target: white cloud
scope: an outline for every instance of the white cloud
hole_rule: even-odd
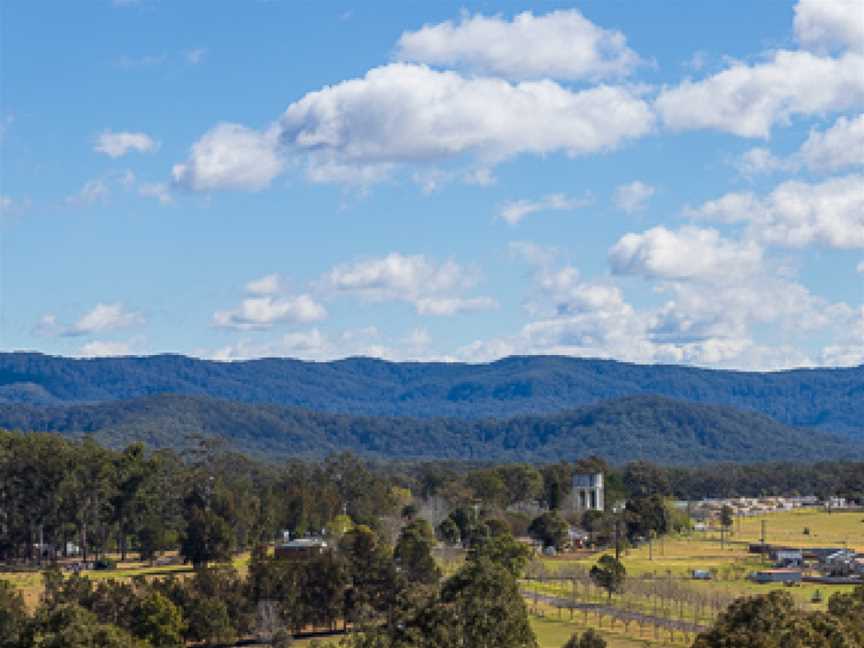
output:
[[[619,274],[637,274],[655,278],[694,279],[727,279],[732,276],[748,275],[758,269],[762,262],[762,251],[759,245],[752,241],[740,242],[722,238],[717,230],[686,226],[674,231],[662,226],[658,226],[640,234],[630,233],[621,238],[609,251],[609,260],[613,271]]]
[[[272,273],[250,281],[246,284],[245,289],[247,293],[259,296],[274,295],[280,293],[284,288],[284,281],[279,274]]]
[[[648,202],[655,193],[655,187],[637,180],[627,184],[621,185],[616,189],[614,197],[614,204],[621,210],[627,213],[633,213],[644,210]]]
[[[270,296],[251,297],[243,300],[237,309],[216,312],[213,317],[214,325],[221,328],[228,328],[238,330],[261,330],[271,328],[276,324],[284,322],[301,323],[309,323],[325,319],[327,315],[326,309],[312,297],[303,293],[298,296],[281,298]]]
[[[768,138],[774,125],[788,123],[792,117],[819,115],[834,111],[843,111],[864,105],[864,56],[850,52],[839,58],[821,57],[805,51],[776,51],[768,61],[752,65],[735,62],[726,70],[700,81],[685,81],[677,86],[664,89],[656,99],[655,106],[665,125],[674,130],[715,129],[746,137]]]
[[[648,104],[626,88],[602,86],[578,92],[571,91],[551,81],[525,82],[514,85],[498,78],[464,78],[457,73],[435,71],[420,65],[392,64],[370,70],[362,79],[348,80],[308,94],[290,106],[281,118],[282,142],[298,151],[347,164],[373,164],[443,159],[470,154],[490,163],[519,154],[563,152],[572,156],[614,149],[625,140],[642,136],[651,130],[654,119]]]
[[[494,299],[487,297],[464,298],[460,297],[423,297],[416,300],[415,305],[418,313],[422,315],[444,316],[488,310],[496,308],[498,304]]]
[[[505,203],[499,210],[499,218],[511,225],[516,225],[527,216],[534,213],[546,211],[571,211],[590,204],[590,198],[578,199],[559,193],[545,196],[537,200],[521,200]]]
[[[99,303],[90,311],[85,314],[74,324],[63,331],[60,335],[69,336],[77,336],[129,327],[140,322],[141,318],[139,314],[127,311],[121,302],[107,304]]]
[[[184,53],[185,58],[187,63],[191,65],[197,65],[204,62],[208,52],[207,48],[198,48],[189,50]]]
[[[855,270],[859,273],[864,274],[864,261],[860,261]]]
[[[795,169],[795,165],[786,160],[776,157],[769,149],[762,147],[754,147],[742,154],[739,159],[735,161],[735,165],[741,174],[748,177],[764,174],[769,174],[779,171]]]
[[[825,131],[812,130],[802,146],[799,154],[805,164],[812,170],[835,171],[844,167],[864,165],[864,113],[854,118],[839,117],[835,124]],[[862,10],[862,23],[864,23],[864,10]]]
[[[823,335],[834,341],[831,352],[847,364],[861,351],[861,314],[845,303],[827,301],[769,265],[754,241],[722,238],[716,231],[684,226],[674,232],[661,227],[626,236],[609,251],[613,271],[640,275],[650,282],[661,303],[636,307],[626,299],[621,287],[611,280],[583,279],[575,266],[555,264],[555,251],[521,243],[511,247],[517,255],[536,265],[535,287],[527,301],[530,321],[513,335],[478,341],[459,349],[458,357],[474,361],[491,360],[505,354],[560,354],[651,363],[680,363],[729,368],[767,370],[814,364],[815,359],[800,350]],[[772,331],[768,342],[759,341],[766,329]]]
[[[259,190],[266,187],[282,172],[284,164],[278,145],[278,133],[272,129],[266,132],[260,132],[237,124],[223,123],[213,128],[191,147],[190,156],[186,163],[174,165],[172,172],[174,181],[181,186],[197,191],[228,189]]]
[[[453,179],[451,174],[440,169],[433,168],[431,169],[424,169],[416,171],[412,176],[412,180],[420,187],[423,193],[430,194],[439,190]]]
[[[119,158],[130,152],[153,153],[159,149],[159,143],[146,134],[139,132],[113,132],[106,130],[97,137],[94,147],[94,151],[105,154],[112,158]]]
[[[384,257],[335,266],[325,277],[326,285],[338,292],[355,294],[371,301],[381,301],[399,299],[411,301],[423,295],[441,293],[473,284],[473,278],[458,264],[452,261],[448,261],[438,264],[422,255],[403,255],[399,253],[392,253]]]
[[[465,173],[464,178],[465,184],[485,187],[490,186],[496,183],[496,179],[491,169],[487,167],[478,167]]]
[[[406,255],[392,253],[384,257],[338,265],[325,275],[321,283],[324,288],[337,294],[354,295],[371,302],[402,301],[413,304],[418,313],[426,315],[450,315],[494,308],[498,304],[489,297],[464,297],[459,294],[476,283],[476,273],[452,261],[438,263],[421,255]]]
[[[463,67],[475,72],[512,79],[529,79],[548,78],[574,80],[625,76],[641,61],[627,45],[625,36],[621,32],[603,29],[589,21],[577,9],[559,10],[536,16],[530,10],[519,14],[509,21],[499,16],[490,16],[463,14],[458,23],[451,21],[425,26],[417,31],[403,33],[397,44],[397,56],[400,60],[452,67]]]
[[[826,346],[821,353],[820,364],[831,366],[855,366],[864,365],[864,305],[857,312],[851,315],[847,329],[847,335],[839,343]]]
[[[750,236],[765,243],[791,247],[801,247],[816,244],[837,248],[864,248],[864,175],[851,175],[826,180],[820,183],[789,181],[782,183],[767,196],[759,197],[751,193],[730,193],[689,212],[692,216],[729,223],[742,222],[747,223]]]
[[[73,325],[63,325],[54,314],[47,314],[40,318],[33,330],[34,335],[75,337],[124,328],[138,324],[143,321],[140,314],[126,310],[121,302],[106,304],[100,302],[92,309],[79,318]]]
[[[219,360],[236,360],[260,357],[294,357],[308,360],[321,361],[360,356],[385,358],[391,360],[428,360],[451,361],[455,358],[436,355],[430,348],[431,340],[427,331],[423,329],[414,329],[403,339],[395,340],[393,345],[382,344],[380,332],[375,327],[357,328],[334,333],[327,333],[315,328],[309,330],[291,332],[273,341],[262,343],[251,343],[245,340],[222,348],[212,353],[202,353]]]
[[[829,129],[821,131],[815,128],[811,129],[808,137],[797,152],[787,157],[777,157],[766,148],[760,147],[751,149],[741,156],[736,165],[745,177],[782,171],[793,172],[805,168],[815,172],[833,172],[847,167],[864,166],[864,114],[851,118],[840,116]]]
[[[794,23],[796,36],[803,46],[822,52],[846,48],[864,50],[864,0],[800,0],[795,8],[795,18]]]
[[[79,357],[102,357],[125,356],[131,355],[131,349],[129,344],[124,342],[95,340],[84,344],[79,350],[76,355]]]
[[[165,183],[141,183],[139,187],[139,194],[145,197],[154,198],[160,202],[158,203],[165,205],[173,203],[174,199],[169,185]]]
[[[76,206],[91,205],[97,202],[105,202],[110,193],[110,189],[104,179],[94,179],[86,182],[82,188],[75,194],[66,197],[65,201],[67,205]]]

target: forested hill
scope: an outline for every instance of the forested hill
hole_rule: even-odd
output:
[[[641,458],[669,464],[733,461],[740,462],[864,458],[864,444],[845,441],[823,432],[790,428],[759,414],[744,412],[721,406],[698,405],[649,396],[628,397],[545,416],[522,416],[500,420],[368,417],[331,414],[278,406],[245,404],[202,397],[165,395],[90,405],[39,407],[24,405],[0,405],[0,427],[24,430],[57,432],[70,436],[92,435],[101,442],[118,448],[138,439],[153,447],[182,447],[194,443],[193,435],[223,437],[232,447],[246,453],[274,459],[292,456],[317,457],[336,451],[350,450],[365,456],[408,459],[457,459],[484,461],[545,461],[570,460],[595,454],[617,463]]]
[[[287,359],[268,359],[227,363],[170,355],[82,360],[47,356],[34,353],[0,353],[0,402],[44,404],[99,402],[168,393],[205,396],[245,402],[298,406],[318,411],[352,414],[424,417],[439,416],[472,419],[548,413],[629,395],[656,394],[686,401],[724,405],[758,411],[788,425],[813,427],[864,438],[864,367],[841,369],[811,369],[769,373],[753,373],[699,369],[679,366],[637,365],[611,361],[548,356],[510,357],[489,364],[429,363],[392,363],[374,359],[352,358],[323,364]]]

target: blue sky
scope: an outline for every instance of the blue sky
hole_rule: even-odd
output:
[[[83,356],[176,352],[221,359],[286,356],[320,360],[354,355],[481,362],[512,354],[547,353],[760,370],[816,365],[864,364],[864,4],[862,0],[738,3],[671,2],[475,3],[187,2],[108,0],[82,3],[3,2],[0,128],[0,349]]]

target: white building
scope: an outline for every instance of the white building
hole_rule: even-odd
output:
[[[590,510],[603,511],[605,506],[604,499],[604,481],[602,472],[594,474],[577,474],[573,476],[571,497],[573,510],[578,512]]]

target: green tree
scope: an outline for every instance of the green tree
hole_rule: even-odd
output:
[[[198,595],[192,599],[186,610],[186,621],[188,625],[187,637],[196,641],[202,641],[208,644],[225,644],[233,642],[237,636],[236,630],[232,624],[228,608],[225,602],[210,596]]]
[[[0,580],[0,648],[26,648],[30,643],[30,622],[22,596],[9,581]]]
[[[580,636],[574,633],[569,640],[564,644],[563,648],[606,648],[607,642],[596,632],[592,629],[588,629]]]
[[[632,540],[638,537],[648,538],[652,533],[658,536],[663,535],[669,532],[671,523],[671,516],[665,499],[658,495],[649,495],[633,497],[627,501],[625,515],[628,537]]]
[[[665,471],[661,468],[651,463],[644,461],[637,461],[626,464],[622,481],[630,497],[646,497],[654,495],[664,497],[672,494],[671,484]]]
[[[592,567],[589,573],[591,579],[598,586],[607,591],[608,598],[611,600],[612,595],[622,591],[626,577],[626,570],[623,564],[611,555],[606,554],[601,557],[596,565]]]
[[[562,548],[568,539],[569,525],[565,519],[556,511],[550,511],[540,515],[532,521],[528,529],[529,535],[542,543],[544,547],[553,547],[557,549]]]
[[[832,645],[814,626],[812,619],[807,613],[798,609],[791,595],[786,592],[774,591],[764,595],[741,598],[732,603],[727,610],[720,615],[711,629],[699,635],[692,648],[828,648]]]
[[[403,527],[394,550],[394,560],[400,571],[400,575],[409,582],[431,585],[437,583],[441,576],[441,572],[432,556],[431,551],[434,546],[434,535],[428,523],[422,519],[418,519]]]
[[[540,505],[551,510],[559,510],[563,505],[565,500],[572,491],[572,470],[571,466],[563,462],[546,466],[541,471],[543,483],[542,491],[540,495]]]
[[[444,543],[451,545],[455,545],[459,543],[461,539],[461,536],[459,528],[455,521],[450,517],[447,517],[441,522],[437,528],[437,535]]]
[[[125,631],[113,625],[99,623],[95,614],[76,604],[65,604],[50,608],[42,608],[37,616],[34,644],[40,648],[145,648],[151,646],[148,642],[135,638]]]
[[[156,591],[152,591],[142,598],[134,615],[134,621],[133,630],[135,635],[148,641],[154,646],[161,648],[169,648],[180,647],[184,645],[182,638],[185,626],[180,609],[165,596]]]
[[[519,592],[516,580],[508,570],[485,559],[468,561],[457,573],[446,582],[442,590],[441,601],[446,608],[451,606],[454,616],[448,619],[446,615],[442,615],[445,624],[452,624],[448,631],[457,635],[459,643],[441,644],[448,646],[470,646],[474,648],[536,648],[537,643],[529,624],[524,601]]]
[[[531,554],[529,547],[515,540],[509,532],[493,533],[488,537],[473,544],[468,552],[467,561],[487,560],[504,568],[517,578],[522,574]]]
[[[203,506],[192,505],[187,508],[185,516],[186,526],[180,549],[181,555],[196,567],[202,567],[213,561],[225,561],[230,559],[233,540],[233,533],[227,522],[221,516]]]

